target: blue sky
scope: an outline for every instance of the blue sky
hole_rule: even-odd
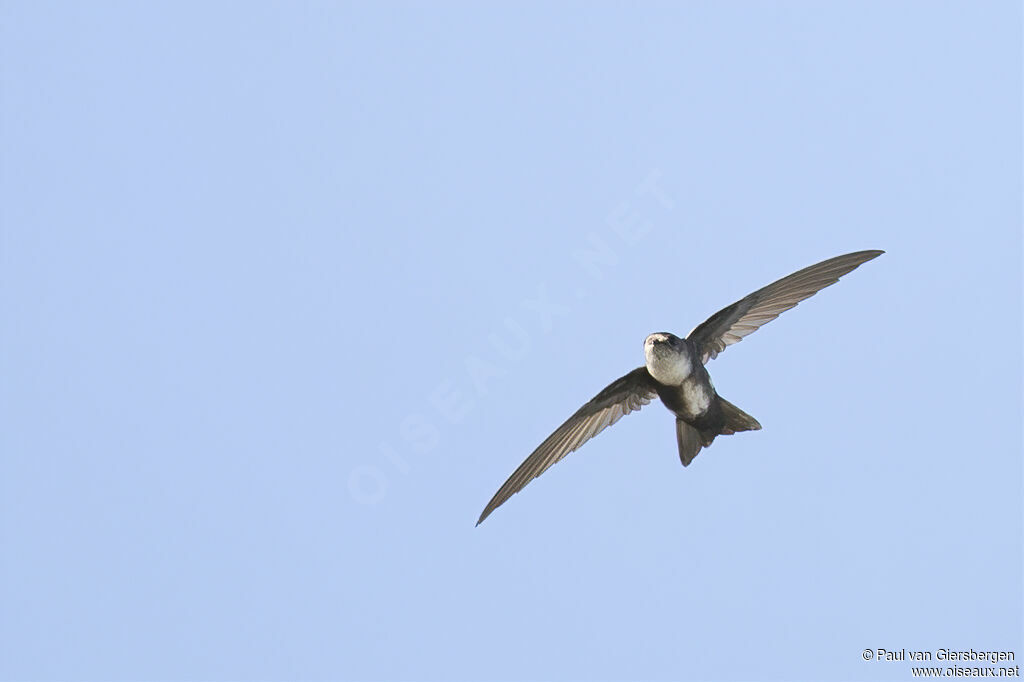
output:
[[[909,663],[864,662],[864,648],[1023,650],[1022,644],[1021,11],[1019,3],[253,3],[6,2],[0,5],[0,678],[8,680],[331,680],[910,679]],[[475,529],[476,516],[500,484],[548,433],[610,381],[643,363],[643,337],[661,329],[682,334],[723,306],[782,275],[836,254],[874,247],[888,252],[716,358],[709,367],[719,392],[762,422],[763,431],[721,438],[685,471],[678,463],[671,415],[658,403],[627,417],[527,487]]]

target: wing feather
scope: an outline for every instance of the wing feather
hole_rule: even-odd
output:
[[[477,526],[498,507],[557,462],[627,414],[640,409],[657,395],[656,384],[645,367],[640,367],[615,381],[582,407],[557,429],[523,462],[500,488],[484,509],[478,521]]]
[[[716,313],[694,329],[687,337],[697,348],[704,364],[714,358],[727,347],[738,342],[764,325],[824,288],[831,285],[862,264],[884,253],[878,249],[851,253],[826,260],[798,271],[760,289]]]

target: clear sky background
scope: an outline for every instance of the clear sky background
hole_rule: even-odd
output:
[[[1021,9],[1019,2],[566,3],[3,2],[0,6],[0,325],[0,677],[7,680],[331,680],[910,679],[909,663],[864,662],[864,648],[1015,650],[1022,648]],[[782,275],[837,254],[876,247],[888,251],[710,363],[717,390],[761,421],[764,431],[720,438],[685,471],[678,462],[672,418],[659,403],[628,417],[556,466],[475,528],[482,506],[536,444],[607,383],[643,363],[642,342],[650,331],[685,333],[716,310]]]

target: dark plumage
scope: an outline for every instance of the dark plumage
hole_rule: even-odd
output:
[[[675,415],[678,451],[683,465],[688,466],[701,449],[710,445],[716,436],[762,428],[756,420],[717,394],[704,365],[725,349],[845,275],[864,263],[885,252],[876,250],[851,253],[830,259],[798,271],[754,292],[716,313],[699,325],[684,339],[666,332],[649,335],[645,341],[646,364],[619,378],[582,407],[545,440],[516,470],[502,486],[483,510],[477,525],[499,506],[558,461],[626,414],[638,410],[657,396]]]

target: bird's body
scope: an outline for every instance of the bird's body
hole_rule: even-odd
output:
[[[688,466],[701,448],[710,445],[717,435],[760,429],[760,423],[719,396],[712,383],[708,371],[700,359],[699,349],[690,341],[666,332],[650,334],[645,341],[645,368],[653,380],[656,393],[666,407],[677,416],[677,438],[680,458],[684,466]]]
[[[684,338],[665,332],[650,334],[644,342],[645,364],[612,383],[581,408],[539,446],[519,467],[492,498],[478,520],[478,525],[497,507],[556,462],[629,412],[635,411],[656,397],[675,415],[678,452],[683,465],[688,466],[701,449],[710,446],[716,436],[762,428],[756,420],[719,395],[712,383],[705,364],[728,346],[738,342],[744,337],[867,261],[881,255],[883,251],[861,251],[830,259],[796,272],[754,292],[713,315]]]
[[[645,341],[645,368],[657,384],[657,392],[663,403],[680,418],[690,422],[709,417],[715,406],[717,395],[709,375],[689,341],[665,332],[649,335]]]

